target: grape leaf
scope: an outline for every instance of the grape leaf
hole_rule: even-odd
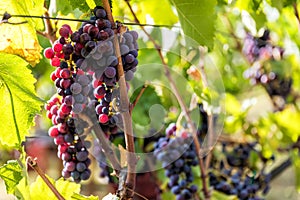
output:
[[[45,183],[40,176],[38,176],[35,182],[30,185],[30,194],[31,200],[50,199],[56,199],[55,195],[53,193]],[[52,178],[48,178],[62,196],[66,199],[71,199],[71,196],[75,193],[79,193],[80,191],[80,185],[73,182],[66,181],[62,178],[56,181],[56,183]]]
[[[27,21],[27,23],[18,25],[13,25],[6,23],[0,23],[0,52],[4,52],[18,55],[22,57],[27,61],[33,66],[38,63],[41,57],[40,53],[41,49],[37,39],[36,30],[34,29],[43,29],[42,19],[20,18],[14,18],[9,19],[10,22],[22,22]],[[42,15],[44,11],[43,8],[43,1],[35,0],[24,0],[20,1],[8,0],[0,0],[0,12],[1,14],[6,11],[11,14],[18,15],[29,15],[33,13],[36,15]]]
[[[39,175],[34,182],[29,186],[26,184],[26,180],[22,179],[22,180],[17,187],[17,190],[15,194],[18,198],[19,199],[29,199],[33,200],[48,199],[56,199],[55,195],[53,193],[45,183]],[[47,177],[49,180],[55,187],[58,191],[65,199],[84,200],[98,200],[98,197],[94,196],[86,196],[79,194],[80,190],[80,185],[73,182],[67,181],[62,178],[56,181],[49,177]]]
[[[0,139],[1,143],[7,145],[11,147],[20,147],[21,143],[25,137],[28,133],[28,129],[33,125],[33,119],[35,115],[40,109],[41,104],[41,100],[36,96],[34,84],[35,80],[30,71],[27,67],[28,63],[19,57],[15,55],[0,53],[0,97],[1,95],[0,104],[0,109],[3,114],[0,115],[0,130],[2,131],[0,135]]]
[[[94,8],[94,5],[96,5],[94,1],[95,0],[88,0],[84,1],[80,0],[68,0],[73,9],[77,8],[83,12],[85,12],[89,11],[89,10]]]
[[[7,192],[8,194],[12,194],[14,192],[15,188],[18,184],[22,178],[22,169],[18,162],[15,160],[10,160],[4,165],[0,167],[0,178],[4,180],[6,187]]]
[[[210,50],[213,46],[215,29],[215,22],[217,17],[215,12],[216,0],[193,0],[189,1],[181,0],[170,0],[175,6],[177,10],[179,16],[179,20],[185,35],[191,38],[200,44],[207,46]]]

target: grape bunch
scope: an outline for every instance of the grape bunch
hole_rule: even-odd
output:
[[[270,97],[277,101],[275,104],[277,106],[281,109],[283,106],[281,102],[280,103],[281,98],[284,102],[291,91],[292,79],[286,75],[282,75],[276,72],[272,69],[274,64],[282,59],[284,51],[283,49],[277,46],[273,46],[270,41],[270,34],[269,30],[265,30],[263,36],[259,37],[254,37],[248,33],[245,39],[242,51],[245,56],[249,62],[252,66],[244,72],[244,78],[250,79],[250,83],[254,85],[259,83],[265,88]],[[280,97],[280,99],[276,99],[276,97]]]
[[[241,200],[258,200],[263,199],[257,195],[261,190],[263,195],[267,194],[269,190],[270,186],[269,186],[271,175],[265,173],[263,169],[259,171],[253,166],[251,166],[250,161],[250,154],[255,153],[266,163],[267,159],[262,157],[259,152],[255,149],[256,143],[236,144],[229,146],[228,143],[222,143],[222,151],[226,158],[225,161],[223,160],[217,164],[216,163],[212,164],[211,169],[209,173],[209,181],[211,186],[216,190],[224,193],[230,195],[235,195]],[[269,159],[273,159],[272,157]]]
[[[260,82],[264,84],[275,79],[277,74],[264,68],[264,62],[267,61],[278,60],[282,59],[284,51],[282,48],[272,45],[270,41],[270,34],[269,30],[265,30],[263,36],[259,37],[255,37],[248,33],[244,41],[244,44],[242,50],[243,53],[246,57],[249,62],[252,66],[244,72],[244,76],[250,80],[253,85]]]
[[[154,154],[158,160],[162,162],[162,165],[165,170],[165,174],[169,179],[168,186],[173,194],[175,194],[177,200],[182,200],[193,199],[193,195],[197,192],[198,188],[196,185],[192,184],[194,177],[192,171],[192,166],[196,166],[198,163],[197,157],[195,151],[195,147],[192,138],[184,130],[178,135],[180,136],[175,136],[176,129],[176,125],[173,123],[171,123],[166,130],[166,137],[162,137],[157,141],[155,145]]]
[[[74,118],[72,115],[73,113],[71,106],[66,105],[65,100],[66,96],[61,100],[58,96],[53,96],[47,103],[45,106],[47,111],[47,115],[52,121],[53,125],[48,132],[50,137],[54,138],[54,143],[58,146],[58,150],[57,155],[63,162],[64,169],[62,171],[62,175],[64,178],[68,178],[72,177],[75,182],[79,182],[82,180],[86,180],[91,176],[91,172],[88,168],[91,163],[91,161],[88,157],[89,154],[86,148],[90,147],[90,143],[84,140],[83,134],[86,124],[82,120]]]
[[[95,114],[103,131],[109,139],[109,134],[113,134],[117,133],[120,122],[120,116],[116,108],[119,100],[118,95],[118,87],[117,82],[119,77],[118,72],[119,61],[116,55],[114,43],[114,37],[116,37],[119,43],[122,63],[126,81],[132,80],[137,64],[138,48],[137,44],[138,34],[134,31],[130,31],[118,22],[114,28],[108,19],[106,11],[101,6],[97,6],[93,11],[94,15],[90,19],[82,23],[81,27],[76,31],[72,31],[70,25],[64,24],[59,30],[59,37],[52,46],[44,50],[44,56],[50,60],[50,64],[55,68],[50,77],[57,89],[57,94],[50,99],[45,106],[48,118],[51,119],[54,126],[49,129],[49,135],[54,138],[55,145],[58,145],[58,157],[64,161],[63,177],[68,178],[72,176],[75,182],[88,179],[90,175],[90,171],[88,167],[90,163],[85,138],[86,137],[82,135],[86,127],[78,125],[80,120],[80,114],[85,113],[89,113],[91,107],[95,110]]]
[[[263,194],[267,193],[269,189],[269,185],[268,185],[270,180],[269,176],[261,175],[258,176],[260,177],[255,178],[245,175],[242,174],[244,173],[240,170],[241,171],[228,170],[224,169],[219,173],[217,175],[211,172],[209,174],[209,178],[210,184],[215,190],[219,191],[228,195],[235,195],[241,200],[261,200],[264,198],[259,197],[257,193],[261,190],[263,190]],[[260,180],[264,180],[265,184],[261,184]]]

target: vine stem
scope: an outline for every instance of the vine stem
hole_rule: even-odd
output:
[[[137,96],[133,102],[130,107],[130,114],[138,102],[139,100],[142,96],[144,92],[148,86],[147,84],[144,84],[142,88],[139,92]]]
[[[117,30],[115,30],[114,38],[113,39],[115,50],[116,55],[118,59],[118,69],[117,67],[118,75],[118,82],[120,89],[120,105],[119,110],[123,119],[124,129],[125,140],[127,153],[127,160],[128,168],[125,186],[125,191],[120,191],[121,199],[132,199],[134,193],[131,191],[134,191],[136,178],[136,167],[137,159],[135,155],[134,156],[135,151],[133,131],[132,124],[132,118],[130,112],[130,105],[127,90],[123,67],[119,43],[118,39]],[[108,18],[111,23],[113,28],[116,26],[113,18],[110,5],[108,0],[102,0],[103,6],[107,13]]]
[[[31,159],[33,158],[29,156],[28,158],[27,156],[26,162],[29,166],[35,170],[43,180],[45,183],[54,194],[57,198],[59,200],[65,200],[65,198],[59,193],[55,187],[46,176],[44,172],[41,170],[36,161],[36,159]]]
[[[158,53],[164,68],[166,77],[168,78],[171,88],[174,93],[179,104],[190,128],[192,132],[193,141],[194,141],[196,149],[197,157],[199,162],[199,166],[201,174],[202,183],[204,196],[205,196],[205,199],[210,199],[210,195],[206,182],[206,175],[204,163],[203,159],[201,155],[201,146],[198,140],[197,131],[192,120],[187,107],[184,102],[172,77],[170,71],[162,53],[161,48],[161,47],[152,37],[145,29],[143,26],[140,26],[143,31],[154,45]],[[129,0],[124,0],[129,8],[134,18],[135,22],[139,24],[140,22],[132,8],[130,4]]]
[[[287,158],[286,160],[282,162],[279,166],[273,169],[270,173],[271,177],[271,181],[273,180],[279,175],[287,169],[292,163],[292,162],[291,158]]]
[[[49,15],[48,11],[45,11],[43,18],[44,20],[45,30],[44,32],[40,31],[37,30],[36,32],[41,35],[47,38],[48,38],[52,45],[56,40],[57,39],[56,37],[56,31],[53,27],[50,20],[52,18]],[[13,14],[12,16],[14,16]]]

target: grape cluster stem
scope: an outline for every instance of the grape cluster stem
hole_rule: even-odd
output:
[[[154,45],[158,53],[162,63],[164,67],[166,77],[167,77],[170,83],[172,90],[177,99],[186,119],[189,126],[192,132],[192,134],[196,149],[197,157],[199,161],[199,165],[201,174],[202,183],[203,191],[205,198],[206,199],[210,199],[210,194],[209,190],[207,186],[205,167],[202,155],[201,154],[201,146],[198,140],[197,132],[196,127],[195,127],[188,111],[188,109],[184,102],[172,77],[168,68],[168,66],[164,58],[161,50],[161,46],[157,43],[145,29],[143,26],[140,26],[149,39]],[[132,8],[129,1],[128,0],[124,0],[129,8],[134,18],[135,22],[139,24],[140,22]]]

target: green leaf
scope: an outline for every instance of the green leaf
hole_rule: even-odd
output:
[[[1,130],[0,139],[1,143],[7,145],[11,147],[20,147],[21,143],[24,139],[27,134],[29,129],[33,124],[33,119],[36,113],[40,111],[41,101],[36,95],[34,86],[35,80],[30,71],[27,67],[28,63],[19,57],[15,55],[0,53],[0,97],[1,95],[0,104],[0,108],[1,112],[6,114],[0,115],[0,122],[1,120],[0,129]]]
[[[22,22],[27,21],[28,23],[17,25],[13,25],[5,23],[0,23],[0,52],[4,52],[18,55],[22,57],[27,61],[33,66],[38,63],[41,56],[40,54],[41,48],[38,42],[35,28],[40,30],[44,28],[42,19],[24,18],[12,18],[8,20],[11,22]],[[10,0],[0,0],[0,13],[2,14],[6,11],[11,14],[16,15],[42,15],[44,12],[43,1],[37,0],[24,0],[20,1]]]
[[[80,194],[74,193],[71,197],[71,199],[78,200],[97,200],[100,199],[96,196],[90,195],[92,196],[85,196]]]
[[[178,20],[178,19],[172,10],[170,3],[166,0],[153,0],[149,1],[139,1],[139,3],[137,3],[137,7],[140,9],[138,13],[137,17],[142,20],[142,24],[144,21],[146,24],[146,14],[148,14],[152,17],[155,24],[160,24],[171,25],[175,24]]]
[[[90,10],[89,6],[88,6],[86,1],[78,0],[68,0],[68,1],[72,7],[73,9],[77,8],[83,12],[88,12],[86,11]]]
[[[180,23],[185,34],[187,36],[191,38],[200,44],[206,46],[211,49],[213,47],[215,28],[215,22],[217,17],[215,12],[216,0],[193,0],[189,1],[181,0],[170,0],[175,6],[177,10],[179,17]]]
[[[10,194],[14,193],[16,187],[22,178],[22,169],[18,162],[15,160],[10,160],[4,165],[0,167],[0,178],[4,180],[6,187],[7,193]]]

